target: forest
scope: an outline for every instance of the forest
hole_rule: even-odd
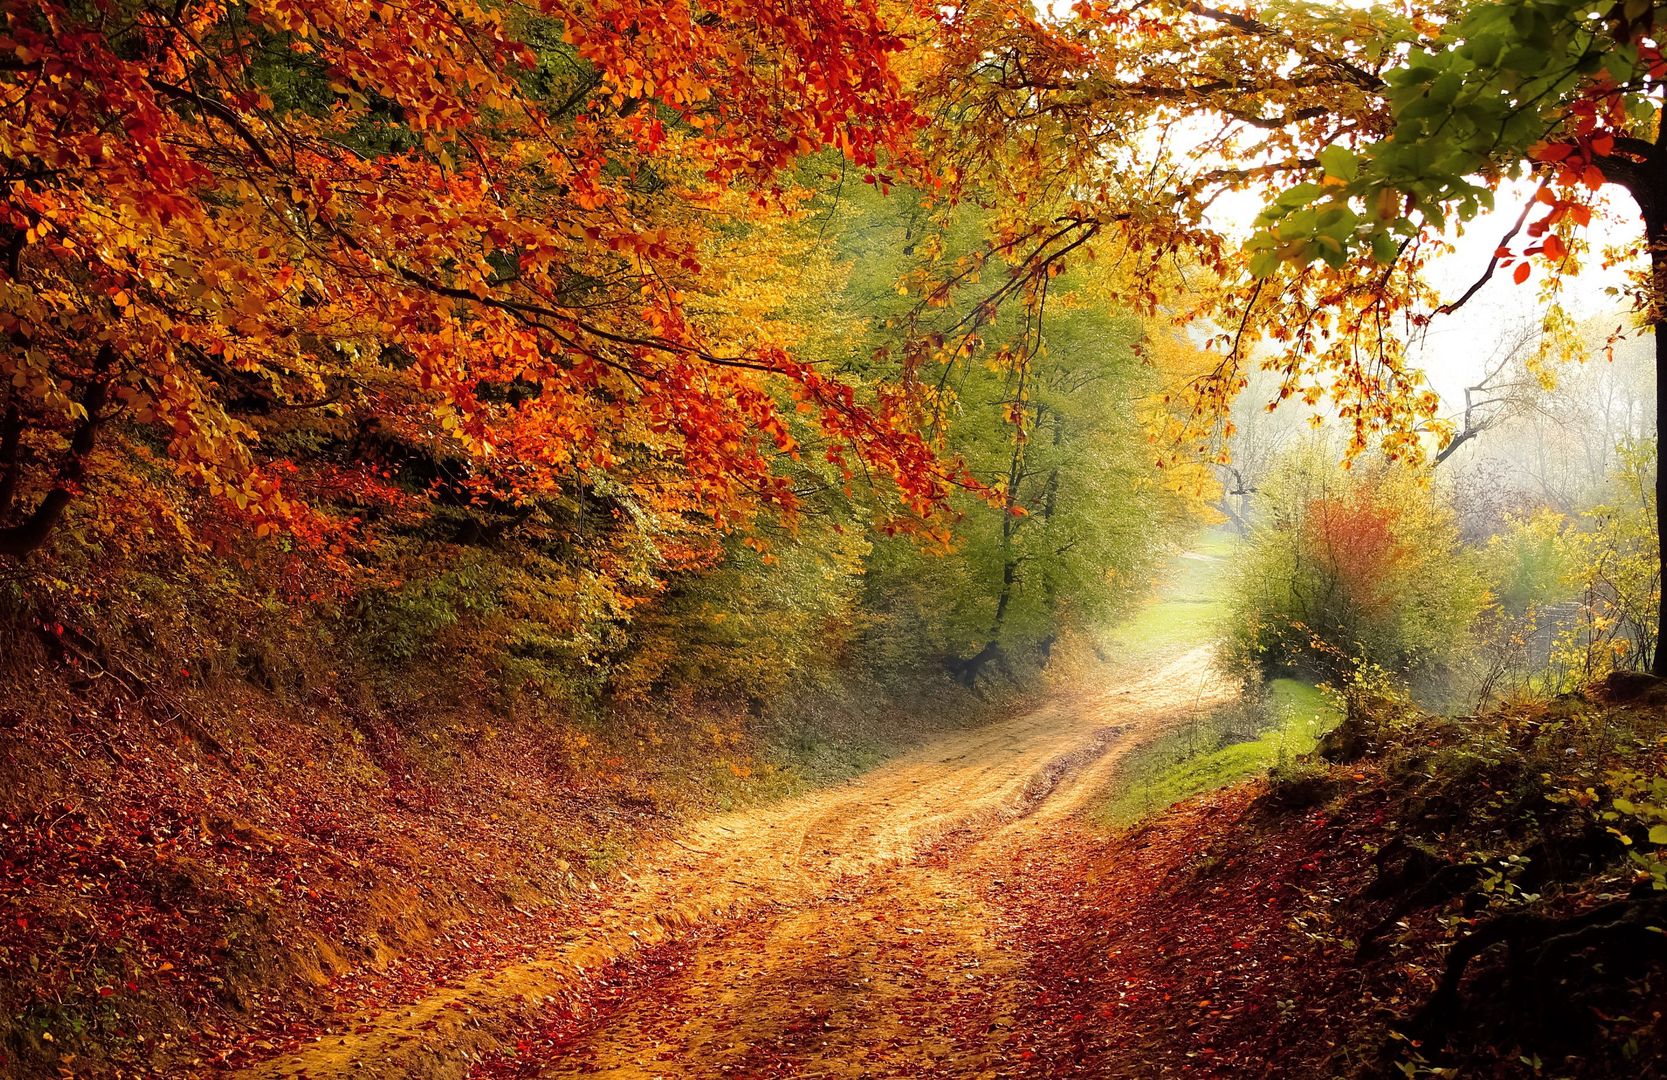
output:
[[[0,0],[0,1077],[1667,1077],[1667,510],[1658,463],[1667,347],[1667,5],[1627,0]]]

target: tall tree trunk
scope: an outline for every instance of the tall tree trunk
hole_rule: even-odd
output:
[[[1618,177],[1640,206],[1651,263],[1651,284],[1647,319],[1654,337],[1656,393],[1656,507],[1658,600],[1656,629],[1649,671],[1656,676],[1667,676],[1667,649],[1662,648],[1663,632],[1667,630],[1667,499],[1663,481],[1662,426],[1667,407],[1667,123],[1661,123],[1647,157],[1624,176]]]
[[[1015,588],[1020,559],[1014,547],[1015,534],[1020,524],[1019,516],[1014,512],[1019,505],[1019,488],[1024,476],[1028,439],[1022,424],[1016,424],[1002,511],[1001,530],[1001,550],[1002,574],[992,624],[984,646],[970,658],[951,663],[951,667],[966,686],[974,685],[982,668],[993,661],[1005,665],[1005,658],[1000,645],[1001,635]],[[1023,402],[1024,378],[1021,373],[1016,399]]]
[[[1667,222],[1653,220],[1647,228],[1652,267],[1651,329],[1654,336],[1655,366],[1656,442],[1655,512],[1657,535],[1658,604],[1657,621],[1650,670],[1657,677],[1667,677],[1667,649],[1663,649],[1663,633],[1667,628],[1667,501],[1664,481],[1663,428],[1663,417],[1667,415],[1667,226]]]
[[[1014,511],[1016,504],[1016,494],[1011,487],[1004,502],[1001,537],[1002,565],[1002,579],[990,635],[991,643],[999,640],[1011,600],[1017,572],[1017,558],[1014,548],[1014,536],[1017,526],[1017,517]],[[1013,476],[1017,476],[1020,451],[1016,449]]]
[[[1015,535],[1020,523],[1017,511],[1019,504],[1019,488],[1024,478],[1029,438],[1020,419],[1014,426],[1014,439],[1002,512],[1001,546],[1002,558],[1002,582],[989,640],[993,644],[998,643],[1016,582],[1018,559],[1014,546]],[[1024,397],[1025,376],[1021,373],[1016,394],[1021,410]]]

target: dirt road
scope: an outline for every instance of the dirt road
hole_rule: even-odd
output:
[[[1022,1070],[1004,1059],[1005,1029],[1018,987],[991,854],[1014,844],[1045,842],[1047,831],[1101,797],[1124,752],[1230,694],[1202,648],[1173,654],[1121,675],[1100,672],[1025,715],[943,738],[848,783],[774,805],[711,818],[637,861],[635,874],[564,943],[524,963],[475,974],[406,1008],[369,1016],[295,1054],[247,1070],[249,1076],[457,1076],[507,1067],[501,1052],[559,1001],[568,1009],[591,975],[624,957],[660,950],[669,956],[646,985],[514,1061],[509,1075],[702,1076],[994,1076]]]

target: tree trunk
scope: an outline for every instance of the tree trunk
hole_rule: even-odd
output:
[[[1651,674],[1667,678],[1667,649],[1662,648],[1663,632],[1667,627],[1667,501],[1664,483],[1662,432],[1663,417],[1667,414],[1667,294],[1663,290],[1667,283],[1667,230],[1650,228],[1653,293],[1650,312],[1655,354],[1656,440],[1655,514],[1657,531],[1658,615],[1650,667]]]
[[[1024,477],[1028,439],[1021,423],[1015,426],[1014,442],[1002,511],[1001,533],[1002,579],[990,635],[990,645],[999,642],[1016,581],[1019,558],[1014,549],[1015,536],[1020,523],[1017,511],[1019,504],[1019,487]],[[1022,401],[1023,391],[1022,376],[1018,395]]]
[[[1016,509],[1019,505],[1019,487],[1024,478],[1028,438],[1021,423],[1016,424],[1001,518],[1001,547],[1002,575],[993,620],[984,646],[972,657],[951,665],[969,687],[975,682],[980,669],[990,661],[1004,659],[1000,646],[1001,636],[1016,583],[1020,557],[1014,547],[1015,534],[1020,524]],[[1024,394],[1024,377],[1021,372],[1016,398],[1022,402]]]
[[[42,545],[59,522],[65,510],[85,478],[88,460],[92,452],[108,394],[105,376],[114,359],[113,349],[105,345],[94,360],[92,376],[83,393],[81,401],[84,416],[71,434],[69,447],[60,463],[56,481],[29,515],[17,524],[0,529],[0,554],[21,561]],[[22,424],[21,416],[15,406],[8,407],[4,432],[0,434],[0,465],[5,471],[0,477],[0,514],[4,513],[13,499],[21,466],[18,457],[18,445]]]

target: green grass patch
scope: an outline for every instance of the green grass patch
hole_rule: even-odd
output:
[[[1232,557],[1245,541],[1228,527],[1208,529],[1199,535],[1193,544],[1192,549],[1199,554],[1220,558]]]
[[[1115,795],[1093,815],[1100,823],[1124,828],[1185,798],[1256,776],[1275,766],[1313,750],[1320,736],[1341,718],[1319,688],[1290,678],[1269,682],[1263,693],[1205,714],[1131,753],[1115,782]]]
[[[1163,600],[1146,606],[1106,634],[1107,643],[1116,647],[1138,648],[1143,647],[1161,648],[1204,644],[1216,637],[1215,626],[1226,616],[1226,605],[1220,601]]]
[[[1235,540],[1212,531],[1203,535],[1192,550],[1168,558],[1155,599],[1105,634],[1105,643],[1116,650],[1157,649],[1205,644],[1219,637],[1219,626],[1228,611],[1222,598],[1223,584]]]

